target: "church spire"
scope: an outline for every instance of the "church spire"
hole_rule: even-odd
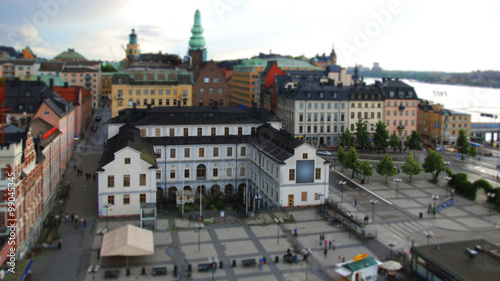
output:
[[[194,18],[194,24],[191,30],[192,34],[192,35],[189,41],[190,50],[203,50],[205,45],[205,41],[203,35],[203,29],[201,23],[201,15],[199,11],[200,10],[196,10]]]

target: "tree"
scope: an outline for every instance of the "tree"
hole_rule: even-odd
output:
[[[373,138],[373,140],[375,147],[381,149],[379,148],[384,149],[387,147],[389,136],[388,132],[386,128],[386,124],[380,120],[376,123],[375,128],[375,130]]]
[[[353,148],[351,148],[345,155],[344,160],[344,164],[345,168],[352,169],[356,168],[358,166],[356,166],[358,158],[358,155],[355,149]]]
[[[342,169],[342,173],[343,171],[344,166],[344,162],[345,154],[346,154],[343,147],[341,147],[338,149],[338,153],[337,157],[340,164],[341,162]]]
[[[343,146],[346,146],[350,148],[353,147],[354,144],[353,137],[349,129],[347,129],[341,134],[340,138]]]
[[[394,152],[396,149],[396,148],[400,146],[400,141],[397,135],[395,134],[397,133],[393,133],[390,137],[390,138],[389,142],[390,146],[394,148]]]
[[[116,68],[109,64],[105,64],[107,65],[101,65],[101,72],[117,72]]]
[[[417,131],[413,131],[411,135],[412,136],[408,136],[405,142],[405,146],[410,150],[421,150],[422,148],[422,140],[420,135]]]
[[[366,127],[366,125],[361,118],[360,118],[356,124],[356,142],[360,147],[362,149],[368,146],[369,142],[369,133]]]
[[[422,166],[425,172],[427,173],[431,173],[433,177],[432,181],[434,182],[438,182],[438,178],[439,174],[445,167],[444,163],[443,162],[442,156],[437,153],[436,151],[432,150],[431,150],[427,152],[427,155]]]
[[[459,153],[462,153],[462,159],[464,155],[468,154],[468,153],[470,146],[470,145],[467,138],[466,132],[462,129],[459,132],[459,134],[457,140],[457,145]]]
[[[475,157],[478,155],[478,152],[475,146],[472,146],[469,148],[468,155],[474,158]]]
[[[386,184],[388,181],[388,177],[396,175],[397,173],[396,167],[394,165],[392,158],[386,153],[384,157],[379,163],[376,167],[376,171],[379,175],[387,177],[386,178]]]
[[[421,163],[415,159],[413,153],[409,153],[409,157],[405,160],[405,163],[401,167],[402,172],[410,176],[409,180],[411,183],[412,179],[412,176],[420,174],[423,170],[422,166],[421,168]]]
[[[362,162],[359,159],[356,166],[362,173],[365,180],[367,176],[368,178],[373,175],[373,168],[370,162],[366,160]]]

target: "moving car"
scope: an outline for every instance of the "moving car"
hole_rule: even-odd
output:
[[[327,156],[331,156],[331,153],[328,151],[318,151],[317,154],[320,155]]]
[[[95,117],[95,121],[99,121],[103,118],[99,115],[98,115]]]

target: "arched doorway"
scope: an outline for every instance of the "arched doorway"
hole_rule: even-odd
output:
[[[206,166],[203,164],[201,164],[197,166],[196,171],[196,175],[197,179],[201,179],[199,178],[205,179],[206,177]]]
[[[168,191],[168,199],[175,199],[177,188],[174,186],[173,186],[169,188]]]
[[[238,197],[241,197],[243,199],[244,194],[246,190],[245,187],[247,185],[243,184],[240,184],[238,188]]]
[[[201,194],[203,194],[203,195],[206,194],[206,187],[203,185],[199,186],[198,186],[196,190],[197,195],[199,195],[200,194],[200,190],[201,190]]]
[[[183,190],[184,189],[186,191],[190,191],[193,189],[189,186],[184,186]]]
[[[213,185],[211,188],[210,194],[216,196],[216,195],[220,195],[220,187],[217,185]]]
[[[157,202],[164,201],[165,199],[163,195],[163,189],[161,187],[157,187],[156,196],[156,200]]]
[[[224,191],[225,197],[232,197],[234,192],[234,188],[231,184],[227,184],[229,185],[226,185]]]

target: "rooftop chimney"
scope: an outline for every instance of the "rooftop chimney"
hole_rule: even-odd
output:
[[[49,80],[49,87],[52,91],[54,88],[54,80],[55,79],[51,78]]]
[[[64,88],[68,88],[68,82],[64,82]]]

